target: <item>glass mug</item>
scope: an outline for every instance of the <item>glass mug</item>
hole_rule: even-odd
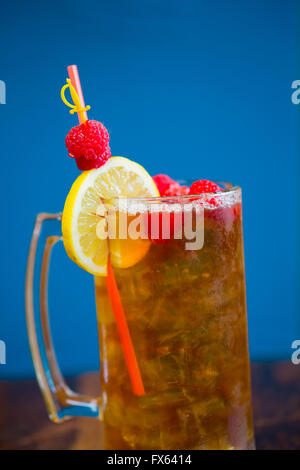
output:
[[[206,196],[171,198],[160,198],[127,200],[140,214],[158,212],[177,202],[184,211],[194,213],[197,203],[202,209],[202,222],[195,230],[202,231],[200,247],[187,249],[185,231],[180,237],[162,241],[161,233],[154,242],[131,239],[117,241],[132,253],[136,243],[145,243],[144,256],[130,267],[111,268],[117,290],[111,293],[107,277],[95,277],[95,288],[101,364],[101,397],[88,397],[77,394],[68,388],[56,362],[48,320],[47,289],[48,268],[52,248],[61,238],[61,214],[38,214],[29,253],[26,282],[26,304],[28,335],[37,378],[51,419],[56,422],[78,415],[95,417],[103,421],[105,449],[119,450],[124,449],[254,449],[252,418],[250,374],[248,344],[241,201],[241,188],[223,183],[224,191],[208,200]],[[144,393],[135,393],[129,378],[130,373],[114,308],[116,295],[122,306]],[[37,245],[43,228],[45,243],[42,260],[36,260]],[[37,303],[34,282],[39,282],[40,298],[37,316],[33,303]]]

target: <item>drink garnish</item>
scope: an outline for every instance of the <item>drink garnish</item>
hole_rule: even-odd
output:
[[[159,174],[155,176],[154,175],[153,179],[160,193],[160,196],[163,197],[179,196],[188,194],[188,190],[190,189],[186,186],[182,186],[177,182],[171,178],[167,175],[163,174]]]
[[[100,167],[106,162],[111,155],[109,144],[109,135],[107,130],[102,123],[94,120],[87,120],[86,122],[72,128],[67,135],[65,140],[69,155],[71,157],[76,159],[77,165],[80,170],[87,170]]]
[[[161,196],[164,196],[164,192],[168,189],[170,185],[176,183],[175,180],[174,180],[167,175],[163,174],[158,174],[153,177],[153,179],[158,189]]]
[[[78,94],[69,78],[66,84],[62,87],[61,96],[65,104],[71,108],[71,114],[77,111],[80,124],[70,130],[66,138],[66,144],[71,156],[75,158],[79,169],[85,170],[73,184],[65,203],[62,221],[63,240],[68,256],[82,268],[94,275],[107,276],[108,251],[110,255],[110,261],[114,267],[127,268],[135,264],[147,254],[150,245],[148,240],[127,240],[110,239],[110,250],[108,250],[108,242],[107,238],[99,238],[99,232],[105,233],[107,226],[106,210],[104,202],[113,198],[158,197],[159,193],[154,181],[142,166],[126,158],[120,157],[114,157],[110,158],[109,135],[103,124],[97,121],[87,119],[86,111],[91,108],[82,104],[78,96],[82,94],[77,68],[73,69],[69,67],[68,72],[75,77],[80,90]],[[65,92],[68,87],[75,105],[70,104],[65,97]],[[99,217],[100,212],[103,216]]]
[[[116,197],[137,197],[141,194],[145,197],[158,197],[158,191],[151,177],[142,166],[124,157],[112,157],[100,168],[84,172],[75,180],[67,197],[63,211],[62,226],[63,240],[68,256],[82,268],[94,275],[107,276],[108,239],[99,235],[107,230],[107,221],[105,216],[101,217],[98,215],[106,213],[106,205],[104,201],[108,201]],[[131,267],[144,257],[150,248],[149,240],[133,240],[129,238],[120,240],[118,237],[109,239],[109,247],[110,260],[114,267],[123,268]]]
[[[81,117],[81,122],[79,125],[72,128],[67,135],[65,141],[70,157],[75,158],[78,168],[83,171],[98,168],[104,164],[111,155],[109,144],[109,135],[107,130],[102,123],[94,120],[87,120],[85,115],[83,113],[90,109],[90,106],[85,107],[81,106],[78,95],[72,84],[70,79],[67,79],[67,84],[62,87],[61,94],[62,100],[67,106],[72,108],[70,112],[73,115],[76,111]],[[65,96],[65,92],[69,87],[71,96],[75,104],[74,105],[68,102]]]
[[[189,193],[189,195],[210,194],[219,192],[224,190],[220,187],[220,186],[209,180],[205,179],[203,180],[199,180],[193,183],[190,188]],[[219,206],[219,202],[215,199],[217,198],[211,197],[213,198],[206,198],[202,201],[208,203],[212,206],[216,207]]]
[[[167,197],[171,197],[187,195],[189,194],[189,187],[184,185],[181,185],[177,182],[173,183],[172,182],[166,190],[165,189],[164,196]]]
[[[209,180],[203,179],[205,180],[199,180],[193,183],[190,188],[189,193],[191,195],[196,195],[206,193],[215,193],[219,191],[223,191],[223,189],[215,183]]]

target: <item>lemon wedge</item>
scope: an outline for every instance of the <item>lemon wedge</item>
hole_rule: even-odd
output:
[[[149,240],[139,239],[135,240],[127,239],[121,239],[108,240],[100,235],[106,231],[105,206],[103,202],[118,197],[134,198],[139,197],[155,197],[160,195],[152,178],[142,166],[124,157],[111,157],[102,167],[84,172],[75,180],[67,197],[64,208],[62,220],[62,230],[64,246],[70,258],[85,270],[94,275],[103,276],[107,275],[107,260],[109,252],[112,265],[122,268],[127,268],[137,263],[148,251],[150,244]]]

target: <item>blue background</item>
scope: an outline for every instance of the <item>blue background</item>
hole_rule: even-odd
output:
[[[256,360],[290,358],[291,342],[300,337],[300,324],[297,293],[299,256],[298,205],[297,196],[299,185],[297,135],[299,108],[291,103],[291,82],[299,78],[297,4],[295,0],[202,1],[152,0],[62,1],[58,2],[2,2],[0,18],[0,77],[7,85],[7,105],[0,105],[0,128],[2,212],[1,217],[1,293],[0,338],[7,344],[7,365],[0,366],[0,377],[31,376],[33,372],[27,341],[24,312],[24,284],[26,260],[35,216],[40,211],[61,211],[67,193],[78,172],[74,162],[67,157],[64,138],[70,127],[77,123],[60,99],[59,92],[67,77],[66,66],[73,63],[78,65],[86,102],[92,106],[89,117],[101,120],[110,131],[112,153],[129,157],[141,163],[152,175],[163,171],[175,178],[230,180],[243,186],[244,220],[249,326],[251,358]],[[52,291],[50,302],[56,347],[63,371],[70,374],[99,367],[92,278],[74,265],[60,247],[55,249],[56,268],[50,279]]]

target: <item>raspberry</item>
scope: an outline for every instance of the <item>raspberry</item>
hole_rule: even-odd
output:
[[[222,187],[221,189],[216,183],[212,182],[209,180],[198,180],[191,185],[189,192],[190,195],[194,195],[206,193],[214,193],[218,191],[222,191]]]
[[[158,189],[161,196],[165,196],[165,192],[169,187],[172,184],[177,184],[174,180],[167,175],[163,174],[159,174],[155,176],[154,175],[153,179]]]
[[[109,135],[107,130],[103,124],[97,121],[91,120],[87,120],[86,122],[72,128],[67,135],[65,140],[70,157],[75,158],[79,169],[84,170],[93,168],[97,168],[105,163],[110,156],[111,155],[109,145]]]
[[[179,183],[175,182],[173,183],[171,183],[165,190],[163,196],[178,196],[182,195],[181,192],[181,187]]]
[[[182,186],[174,180],[167,175],[163,174],[159,174],[155,176],[154,175],[153,179],[160,193],[160,196],[165,197],[185,195],[187,195],[190,189],[186,186]]]
[[[101,166],[106,162],[111,155],[111,151],[109,146],[107,146],[107,149],[103,152],[99,158],[93,159],[87,159],[83,156],[75,159],[77,164],[78,169],[81,171],[85,171],[100,167]]]
[[[213,223],[212,227],[214,227],[216,222],[222,224],[228,231],[234,222],[241,220],[242,215],[241,212],[241,204],[239,203],[231,207],[217,207],[212,210],[206,210],[204,214],[205,218],[205,222],[208,228],[212,225],[209,224]]]
[[[164,192],[164,196],[177,196],[188,195],[189,193],[189,187],[185,186],[181,186],[179,183],[175,182],[176,183],[171,183]]]
[[[183,185],[180,187],[181,193],[181,195],[188,195],[189,193],[190,188],[187,186]]]

